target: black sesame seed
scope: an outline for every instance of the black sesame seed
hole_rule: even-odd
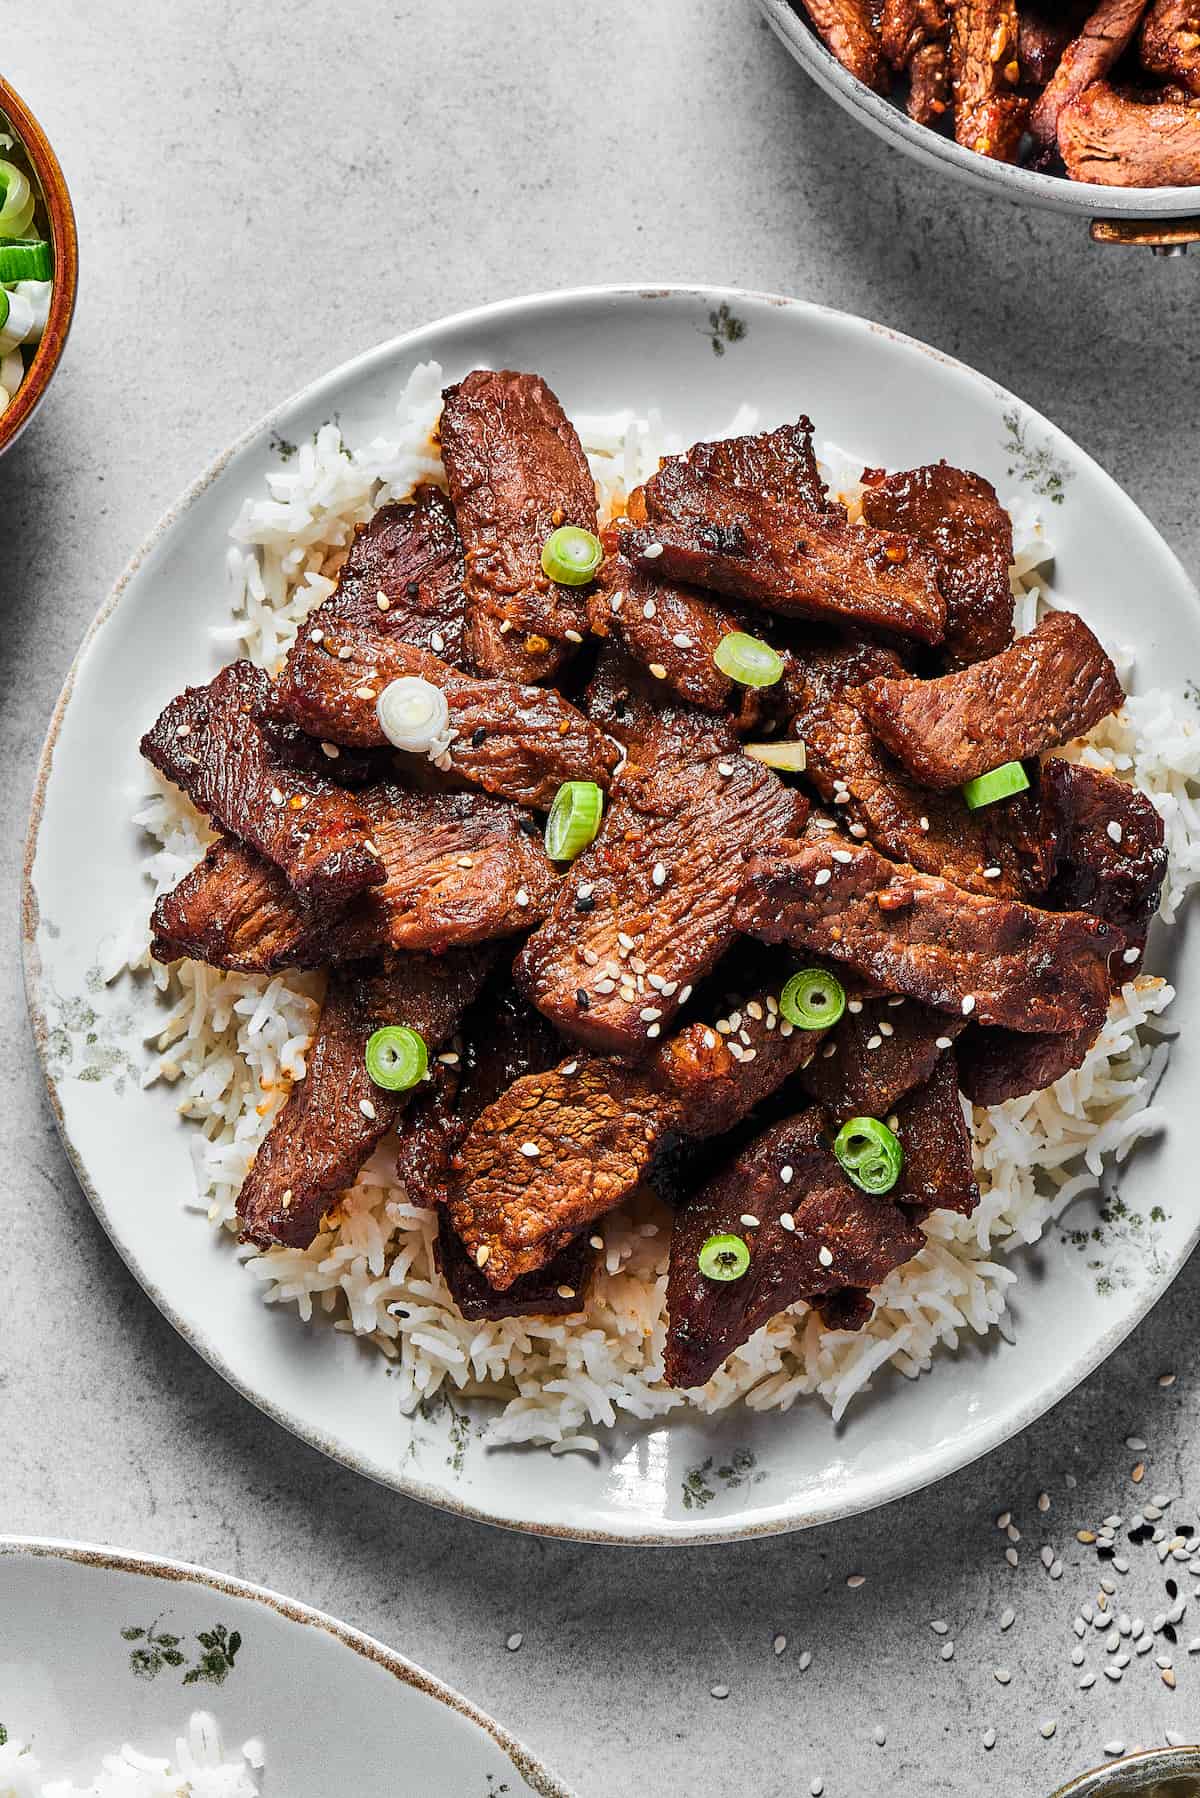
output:
[[[419,598],[420,588],[419,582],[414,580],[407,583],[405,591],[408,598],[413,599]]]
[[[1169,1641],[1172,1645],[1177,1645],[1178,1637],[1175,1627],[1169,1623],[1163,1626],[1161,1633],[1165,1639]]]
[[[521,832],[530,837],[537,837],[541,835],[541,830],[536,820],[523,815],[518,821],[518,827]]]
[[[473,731],[471,738],[472,746],[477,748],[482,745],[486,738],[487,733],[485,727],[480,726]]]
[[[1176,1581],[1172,1578],[1168,1578],[1165,1583],[1165,1588],[1169,1597],[1173,1600],[1178,1596],[1178,1589]]]
[[[587,913],[595,910],[596,902],[594,896],[588,895],[579,895],[575,901],[575,910],[579,913]]]
[[[577,990],[575,995],[577,1007],[581,1010],[585,1011],[589,1009],[590,1002],[589,997],[585,989],[581,988]]]
[[[1176,1534],[1183,1537],[1190,1537],[1195,1534],[1194,1526],[1186,1524],[1179,1524],[1175,1526]]]
[[[1106,1545],[1100,1545],[1097,1549],[1098,1558],[1105,1560],[1110,1560],[1114,1558],[1115,1550],[1112,1546]]]

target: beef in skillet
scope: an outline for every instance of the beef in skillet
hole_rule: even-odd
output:
[[[920,124],[937,125],[945,115],[950,101],[949,56],[949,0],[883,0],[881,15],[881,43],[885,60],[899,74],[907,74],[910,83],[907,104],[909,115]]]
[[[1090,13],[1077,36],[1064,48],[1053,75],[1032,109],[1028,123],[1032,134],[1043,147],[1049,148],[1057,142],[1059,120],[1063,109],[1079,99],[1092,84],[1103,79],[1115,65],[1131,42],[1146,8],[1146,0],[1100,0],[1100,4]]]
[[[886,72],[882,61],[878,29],[870,0],[804,0],[805,9],[815,28],[838,61],[867,86],[883,92],[886,86]]]
[[[1148,70],[1193,95],[1200,96],[1200,7],[1195,0],[1151,0],[1142,23],[1139,44],[1141,62]]]
[[[955,137],[960,144],[992,159],[1015,162],[1030,103],[1020,94],[1019,19],[1016,0],[955,0],[951,8],[950,60],[955,109]]]
[[[1169,89],[1161,99],[1121,92],[1103,82],[1096,82],[1061,110],[1058,127],[1059,149],[1070,177],[1082,181],[1137,188],[1169,185],[1200,186],[1200,99],[1172,97]]]

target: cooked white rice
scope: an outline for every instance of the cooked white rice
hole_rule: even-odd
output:
[[[263,1766],[261,1744],[247,1741],[237,1759],[225,1761],[216,1720],[205,1711],[192,1714],[185,1734],[176,1741],[173,1757],[150,1755],[127,1744],[102,1758],[101,1767],[85,1786],[68,1779],[45,1779],[43,1767],[27,1745],[13,1738],[0,1745],[0,1798],[258,1798],[259,1788],[249,1771]]]
[[[787,1408],[800,1396],[818,1394],[837,1416],[885,1362],[911,1377],[929,1368],[936,1348],[1004,1326],[1008,1291],[1020,1271],[1010,1251],[1035,1241],[1065,1206],[1164,1120],[1151,1100],[1167,1054],[1160,1021],[1174,994],[1165,982],[1145,975],[1123,989],[1083,1067],[1047,1091],[972,1115],[982,1202],[970,1220],[939,1212],[925,1224],[926,1248],[877,1287],[875,1317],[862,1333],[828,1331],[802,1302],[773,1320],[736,1351],[704,1388],[680,1394],[662,1383],[669,1216],[647,1197],[601,1219],[604,1259],[581,1316],[468,1323],[459,1316],[434,1262],[435,1218],[406,1202],[385,1142],[345,1198],[338,1224],[307,1249],[237,1250],[268,1303],[293,1304],[305,1320],[325,1313],[338,1329],[368,1338],[395,1364],[400,1401],[406,1412],[444,1390],[499,1399],[488,1440],[591,1448],[590,1428],[688,1406],[715,1412],[743,1400],[754,1409]],[[304,1064],[319,1009],[320,976],[248,977],[185,962],[169,972],[149,961],[146,919],[138,918],[128,939],[113,946],[105,973],[150,966],[167,1014],[154,1032],[157,1057],[147,1079],[174,1082],[180,1114],[192,1120],[198,1203],[216,1227],[235,1232],[236,1196],[255,1150]],[[275,669],[308,612],[329,594],[352,531],[381,504],[443,474],[431,438],[440,406],[441,369],[429,363],[415,370],[399,403],[394,435],[356,448],[327,423],[268,479],[269,496],[246,499],[230,535],[231,622],[217,633],[223,649]],[[1171,859],[1161,914],[1170,921],[1200,874],[1200,734],[1168,693],[1139,694],[1067,753],[1126,778],[1150,795],[1165,821]],[[605,512],[677,444],[655,414],[577,419]],[[156,845],[145,867],[156,893],[169,889],[194,864],[210,834],[184,798],[160,781],[136,815]],[[1065,602],[1047,588],[1049,549],[1031,502],[1021,493],[1008,496],[1016,537],[1013,583],[1019,630],[1030,629],[1041,607]],[[854,506],[863,461],[825,445],[821,458],[832,485]],[[752,430],[757,420],[745,408],[727,429]],[[1110,644],[1126,678],[1133,658]]]

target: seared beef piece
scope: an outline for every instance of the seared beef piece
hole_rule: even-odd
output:
[[[799,1082],[838,1126],[854,1115],[886,1118],[906,1093],[928,1080],[946,1050],[965,1027],[965,1019],[948,1017],[911,999],[885,994],[859,996],[852,986],[847,1010],[813,1059],[798,1077]]]
[[[1120,93],[1099,81],[1063,109],[1059,119],[1058,145],[1069,175],[1075,180],[1137,188],[1173,185],[1200,185],[1200,101],[1172,99],[1148,101]]]
[[[955,0],[951,10],[951,69],[955,106],[955,137],[961,145],[998,160],[1015,161],[1028,113],[1028,101],[1016,92],[1021,73],[1018,57],[1019,21],[1016,0]]]
[[[413,503],[384,505],[357,531],[337,579],[337,591],[304,621],[302,637],[316,630],[361,630],[387,640],[398,640],[435,653],[452,666],[464,666],[466,609],[463,587],[463,558],[450,502],[439,489],[424,484],[416,489]]]
[[[738,927],[769,942],[787,942],[849,966],[881,988],[917,998],[934,1008],[1027,1032],[1070,1030],[1104,1018],[1108,995],[1108,958],[1123,945],[1118,930],[1081,912],[1058,914],[963,891],[950,883],[887,860],[869,847],[806,839],[763,850],[748,858],[746,885],[735,916]]]
[[[458,1087],[457,1070],[437,1063],[430,1068],[431,1079],[410,1103],[397,1126],[396,1175],[408,1203],[432,1210],[446,1203],[453,1175],[453,1162],[464,1132],[455,1110]],[[447,1040],[453,1045],[458,1041],[457,1035]]]
[[[269,736],[255,715],[260,708],[269,709],[272,683],[266,673],[243,660],[225,667],[207,686],[187,689],[167,707],[141,741],[141,754],[176,784],[215,823],[279,866],[296,892],[317,905],[344,900],[385,879],[384,867],[370,838],[369,820],[355,797],[331,782],[284,765],[272,752]]]
[[[907,111],[919,124],[936,125],[946,113],[950,95],[949,68],[949,20],[946,0],[883,0],[881,19],[881,40],[884,57],[895,72],[908,74],[910,86]]]
[[[666,1136],[711,1137],[728,1131],[811,1057],[823,1033],[795,1030],[770,1012],[763,993],[746,1005],[738,1030],[727,1035],[699,1022],[688,1026],[639,1069],[582,1054],[546,1073],[519,1080],[477,1119],[462,1148],[458,1183],[450,1201],[452,1221],[478,1266],[481,1251],[488,1280],[501,1291],[551,1258],[590,1221],[621,1203],[648,1175]]]
[[[806,744],[808,778],[857,835],[863,835],[892,858],[908,862],[923,872],[939,875],[968,890],[1012,897],[1024,897],[1019,849],[1006,830],[1008,807],[998,806],[971,813],[959,792],[939,793],[916,783],[874,737],[851,691],[843,697],[797,714],[793,728]]]
[[[475,1265],[454,1228],[448,1212],[443,1208],[439,1218],[438,1261],[457,1308],[467,1321],[486,1320],[493,1321],[512,1316],[565,1316],[582,1311],[598,1254],[586,1232],[576,1237],[549,1262],[514,1281],[504,1292],[494,1290],[484,1272]]]
[[[793,655],[783,677],[793,712],[799,712],[833,699],[873,678],[902,676],[908,671],[895,651],[865,638],[834,632],[811,631],[795,643]]]
[[[1158,903],[1167,865],[1163,820],[1148,797],[1112,775],[1050,757],[1042,766],[1040,790],[1048,882],[1039,902],[1053,910],[1084,910],[1117,926],[1127,940],[1124,955],[1115,970],[1122,981],[1133,978]]]
[[[800,829],[808,802],[770,770],[740,752],[735,740],[703,715],[691,730],[681,714],[677,729],[666,719],[629,757],[613,786],[612,799],[597,839],[573,863],[547,920],[531,937],[514,966],[518,985],[558,1029],[601,1052],[636,1058],[666,1032],[693,985],[711,969],[734,939],[733,913],[742,878],[742,855],[756,844]]]
[[[870,1320],[874,1310],[874,1302],[864,1289],[849,1287],[838,1292],[812,1296],[812,1307],[819,1314],[825,1331],[841,1331],[856,1332],[862,1330]]]
[[[167,963],[184,955],[224,968],[258,973],[360,959],[384,948],[431,951],[488,940],[530,929],[545,917],[559,883],[537,834],[529,835],[515,809],[479,794],[426,795],[391,786],[366,790],[361,797],[385,871],[385,881],[338,913],[315,913],[300,903],[274,868],[245,847],[223,840],[211,849],[203,862],[156,905],[152,918],[154,958]]]
[[[936,680],[890,679],[868,681],[858,692],[857,699],[878,737],[917,779],[938,790],[956,787],[1011,760],[1034,756],[1090,729],[1098,721],[1119,708],[1125,695],[1110,659],[1083,620],[1071,612],[1050,613],[1029,633],[997,656]]]
[[[715,601],[681,585],[657,581],[635,568],[622,554],[610,552],[595,583],[589,610],[593,635],[611,639],[682,699],[712,711],[723,710],[733,691],[733,682],[717,668],[712,655],[725,635],[742,627],[740,621]]]
[[[940,588],[948,605],[943,653],[948,667],[961,667],[996,654],[1013,642],[1013,598],[1008,569],[1012,561],[1012,525],[991,484],[984,477],[942,463],[890,475],[872,469],[864,472],[863,515],[874,528],[908,533],[926,547],[936,560]]]
[[[905,1097],[898,1106],[896,1131],[903,1150],[904,1160],[900,1178],[888,1196],[893,1203],[907,1206],[919,1222],[935,1210],[948,1210],[968,1217],[975,1210],[980,1197],[974,1171],[972,1138],[961,1105],[955,1052],[949,1051],[940,1056],[928,1080]]]
[[[1041,1090],[1081,1066],[1101,1027],[1099,1023],[1073,1031],[1039,1034],[1024,1034],[1001,1028],[970,1028],[957,1046],[959,1078],[962,1090],[973,1103],[988,1106]]]
[[[838,61],[853,75],[870,87],[881,92],[886,90],[886,77],[880,53],[879,36],[869,0],[803,0],[804,7],[815,29]]]
[[[477,370],[446,390],[439,432],[443,461],[465,553],[470,652],[480,673],[520,680],[543,679],[560,665],[566,645],[587,630],[587,589],[556,585],[541,570],[541,550],[552,531],[565,524],[597,531],[595,486],[577,435],[552,391],[534,374]]]
[[[684,1203],[676,1215],[671,1238],[667,1298],[669,1321],[665,1361],[666,1380],[674,1388],[703,1385],[734,1350],[771,1318],[800,1299],[873,1286],[924,1247],[925,1235],[900,1207],[861,1192],[848,1180],[828,1147],[828,1123],[815,1106],[768,1129]],[[741,1237],[750,1253],[748,1270],[736,1281],[713,1281],[700,1272],[698,1254],[709,1236],[728,1233]],[[741,1221],[746,1214],[760,1220],[750,1229]],[[850,1316],[861,1316],[860,1301],[855,1301]]]
[[[1146,8],[1146,0],[1100,0],[1083,25],[1079,33],[1062,53],[1053,76],[1034,105],[1029,120],[1029,130],[1043,148],[1051,148],[1057,140],[1059,118],[1063,108],[1078,99],[1090,85],[1106,76],[1128,47]]]
[[[704,586],[771,611],[888,631],[936,643],[942,638],[946,610],[932,561],[911,538],[849,525],[839,513],[809,510],[761,496],[752,489],[723,482],[689,459],[670,459],[641,491],[639,506],[648,521],[622,533],[622,549],[642,570],[658,577]]]
[[[1200,5],[1197,0],[1151,0],[1142,26],[1139,43],[1140,60],[1149,71],[1200,97]]]
[[[845,511],[838,502],[830,500],[821,476],[813,444],[814,429],[811,420],[802,415],[794,424],[786,424],[771,432],[697,443],[687,452],[686,461],[696,470],[736,489],[746,489],[777,504],[842,519]],[[646,522],[637,514],[641,501],[637,491],[631,496],[630,511],[636,522]]]
[[[1037,7],[1020,5],[1019,58],[1023,78],[1029,85],[1041,89],[1052,79],[1063,53],[1082,25],[1089,9],[1086,0],[1076,0],[1065,6],[1058,0],[1058,4]]]
[[[239,1193],[238,1208],[244,1238],[264,1248],[276,1242],[306,1248],[320,1230],[322,1216],[352,1182],[380,1140],[394,1126],[411,1094],[386,1092],[371,1081],[365,1066],[365,1045],[376,1028],[401,1023],[419,1032],[432,1054],[452,1031],[461,1012],[478,991],[489,967],[490,950],[451,950],[441,957],[404,956],[332,972],[305,1079],[296,1084],[258,1151]]]
[[[587,719],[555,690],[497,680],[477,680],[455,670],[429,652],[374,633],[330,629],[316,645],[307,634],[293,647],[279,681],[279,703],[309,732],[332,743],[363,747],[387,744],[376,710],[377,695],[394,679],[415,676],[429,681],[445,694],[454,737],[448,749],[449,768],[464,780],[519,803],[548,808],[564,779],[589,779],[605,786],[619,753]]]

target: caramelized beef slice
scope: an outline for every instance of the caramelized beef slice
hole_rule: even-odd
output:
[[[1009,646],[1013,637],[1013,599],[1008,570],[1012,560],[1012,525],[991,484],[980,476],[942,463],[888,475],[880,471],[866,471],[862,505],[864,518],[876,529],[906,533],[921,543],[934,558],[947,613],[943,651],[948,667],[961,667],[992,656]]]
[[[1090,85],[1106,76],[1129,46],[1146,7],[1146,0],[1100,0],[1078,33],[1062,52],[1053,75],[1034,105],[1028,122],[1033,135],[1045,149],[1056,143],[1060,115],[1064,107],[1078,99]]]
[[[884,58],[897,73],[908,73],[910,88],[907,106],[908,114],[921,124],[937,125],[946,113],[950,99],[949,53],[949,21],[946,0],[883,0],[881,16],[881,41]]]
[[[639,568],[653,575],[709,588],[733,598],[783,614],[887,631],[933,643],[942,639],[946,610],[931,559],[909,538],[849,525],[842,516],[778,503],[749,489],[722,482],[685,459],[669,460],[641,491],[646,523],[623,532],[622,549]]]
[[[272,685],[267,675],[244,660],[228,665],[205,687],[189,688],[170,704],[140,742],[142,754],[176,784],[211,821],[279,866],[296,892],[317,905],[344,900],[384,879],[384,869],[370,838],[369,822],[356,797],[329,781],[284,765],[272,752],[270,738],[256,715],[260,708],[269,708]]]
[[[806,775],[826,802],[845,818],[854,835],[863,836],[894,859],[905,861],[925,873],[938,874],[967,890],[1013,897],[1024,896],[1022,864],[1018,843],[1007,829],[1006,807],[998,806],[972,813],[958,791],[938,792],[917,783],[874,737],[852,691],[838,699],[814,706],[796,716],[793,730],[806,744]]]
[[[530,937],[515,966],[519,986],[558,1029],[601,1052],[637,1058],[668,1030],[679,1006],[734,940],[733,914],[742,878],[742,854],[756,844],[800,829],[808,803],[769,770],[741,753],[732,737],[714,740],[710,721],[702,720],[689,744],[682,743],[682,719],[678,734],[666,723],[627,762],[614,784],[610,805],[596,841],[576,859],[546,922]]]
[[[997,656],[934,680],[900,679],[871,680],[858,690],[857,700],[876,734],[917,780],[937,789],[956,787],[1007,762],[1037,755],[1086,731],[1121,705],[1124,695],[1111,660],[1083,620],[1071,612],[1050,613],[1029,633]]]
[[[535,665],[517,678],[542,678],[559,664],[564,643],[578,640],[587,627],[587,590],[556,585],[542,572],[541,551],[552,530],[568,524],[596,533],[597,523],[595,486],[577,435],[554,394],[538,375],[478,369],[445,391],[440,433],[443,460],[465,555],[467,603],[472,621],[488,619],[490,628],[471,636],[471,649],[481,673],[512,677],[525,656]],[[501,626],[516,640],[510,648],[503,640]]]
[[[305,730],[332,743],[364,747],[387,744],[375,705],[379,694],[393,679],[419,677],[438,687],[446,697],[453,737],[446,755],[446,767],[465,781],[520,804],[548,808],[563,780],[584,779],[606,786],[619,751],[557,690],[499,680],[478,680],[457,671],[433,654],[394,637],[383,639],[377,633],[329,628],[315,644],[307,634],[292,648],[279,683],[279,702]]]
[[[885,1118],[905,1095],[928,1080],[951,1044],[965,1027],[965,1019],[948,1017],[913,1000],[890,994],[859,995],[852,990],[846,1012],[798,1080],[838,1127],[853,1115]]]
[[[221,967],[259,973],[359,959],[385,948],[431,951],[493,939],[533,928],[547,913],[559,883],[539,838],[522,828],[524,819],[509,806],[478,794],[431,795],[389,786],[366,790],[361,797],[385,871],[385,881],[337,913],[315,912],[303,905],[271,866],[243,846],[222,841],[153,911],[154,958],[168,962],[184,955]]]
[[[736,489],[746,489],[776,504],[844,519],[844,508],[830,500],[820,473],[813,442],[814,428],[809,418],[802,416],[795,423],[786,424],[771,432],[697,443],[687,452],[686,461],[696,470]]]
[[[804,8],[815,29],[831,52],[846,69],[869,87],[881,92],[886,90],[886,74],[881,55],[878,31],[869,0],[803,0]]]
[[[683,700],[715,712],[723,711],[733,691],[733,682],[716,666],[712,655],[725,635],[742,627],[734,615],[713,600],[675,583],[659,582],[637,569],[620,553],[609,554],[596,581],[589,608],[592,634],[611,639]]]
[[[858,1191],[848,1180],[827,1146],[828,1122],[815,1107],[770,1128],[684,1203],[676,1214],[671,1241],[667,1299],[669,1321],[665,1365],[667,1382],[677,1388],[703,1385],[731,1353],[765,1323],[798,1300],[873,1286],[921,1250],[926,1237],[900,1207]],[[730,1233],[742,1238],[751,1256],[748,1268],[738,1280],[714,1282],[699,1271],[699,1252],[710,1235]],[[757,1227],[747,1228],[743,1216],[758,1218]],[[852,1306],[856,1323],[861,1317],[860,1300]]]
[[[1027,1032],[1072,1030],[1102,1020],[1108,1003],[1108,958],[1123,945],[1118,930],[1081,912],[1049,913],[1016,902],[970,893],[904,864],[891,863],[872,849],[804,840],[761,851],[748,858],[746,886],[735,917],[739,927],[770,942],[786,942],[847,965],[882,989],[916,998],[939,1010]],[[849,859],[834,860],[834,847]]]
[[[1152,101],[1117,92],[1106,83],[1096,82],[1063,108],[1058,121],[1058,146],[1069,176],[1074,180],[1135,188],[1177,185],[1200,185],[1200,101],[1169,98]]]
[[[783,677],[793,711],[798,712],[840,697],[848,690],[874,678],[903,676],[908,670],[895,651],[867,638],[835,632],[809,630],[794,642],[792,657]]]
[[[453,1164],[466,1128],[457,1114],[458,1070],[438,1062],[429,1069],[432,1077],[407,1107],[397,1126],[396,1175],[408,1203],[432,1210],[447,1202],[453,1177]],[[448,1039],[452,1049],[458,1044],[458,1036]]]
[[[1042,766],[1040,791],[1050,877],[1041,902],[1051,909],[1086,911],[1118,927],[1127,941],[1119,972],[1122,980],[1133,977],[1157,906],[1167,869],[1164,822],[1149,798],[1116,777],[1051,757]]]
[[[518,1278],[502,1292],[491,1287],[485,1273],[474,1264],[453,1226],[449,1212],[443,1209],[439,1218],[438,1261],[459,1313],[469,1321],[493,1321],[512,1316],[565,1316],[582,1311],[598,1254],[585,1233],[577,1236],[544,1265]]]
[[[1200,96],[1200,7],[1195,0],[1151,0],[1143,21],[1139,41],[1139,56],[1144,67],[1152,73],[1194,95]]]
[[[1040,89],[1050,82],[1068,45],[1077,34],[1089,10],[1087,0],[1074,0],[1066,5],[1060,4],[1035,7],[1021,4],[1018,42],[1020,66],[1025,83]]]
[[[546,1073],[518,1080],[477,1118],[461,1151],[458,1182],[450,1202],[452,1221],[477,1266],[481,1249],[489,1282],[503,1291],[519,1276],[542,1266],[593,1219],[619,1204],[651,1173],[666,1138],[705,1138],[728,1131],[810,1059],[823,1033],[797,1031],[770,1011],[762,993],[751,999],[728,1034],[701,1022],[688,1025],[639,1068],[582,1054]]]
[[[412,503],[384,505],[356,533],[338,576],[336,592],[305,621],[302,637],[316,630],[358,630],[433,652],[455,668],[464,666],[466,611],[463,583],[463,558],[451,505],[441,490],[425,484],[417,488]]]
[[[318,1233],[323,1215],[354,1180],[379,1141],[394,1125],[410,1095],[389,1093],[375,1086],[365,1068],[365,1046],[372,1033],[386,1024],[404,1024],[420,1033],[433,1053],[452,1031],[460,1013],[479,989],[490,961],[486,950],[455,950],[442,957],[397,957],[384,963],[362,964],[332,974],[304,1080],[296,1084],[254,1158],[239,1195],[238,1207],[244,1238],[264,1248],[276,1242],[306,1248]]]
[[[970,1217],[980,1199],[974,1168],[972,1139],[961,1104],[955,1053],[950,1050],[939,1057],[929,1078],[898,1103],[896,1131],[904,1157],[900,1178],[888,1196],[890,1202],[907,1206],[918,1221],[939,1209]]]
[[[972,1103],[989,1107],[1043,1089],[1080,1067],[1100,1031],[1102,1021],[1073,1031],[1037,1034],[1019,1033],[1008,1029],[971,1027],[964,1035],[957,1048],[960,1085]]]
[[[1017,93],[1021,72],[1018,58],[1019,18],[1015,0],[956,0],[951,9],[951,71],[955,108],[955,137],[961,145],[994,159],[1015,162],[1028,114],[1028,101]]]

